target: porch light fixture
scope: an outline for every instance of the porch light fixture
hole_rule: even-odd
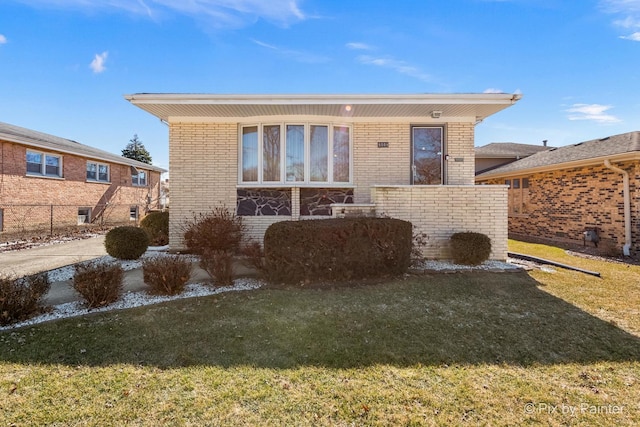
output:
[[[431,113],[431,117],[435,119],[439,119],[441,117],[442,113],[442,111],[438,110],[433,110]]]

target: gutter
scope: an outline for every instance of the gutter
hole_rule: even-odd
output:
[[[623,178],[624,204],[624,213],[625,235],[625,243],[623,247],[623,254],[626,256],[630,256],[630,249],[632,241],[631,232],[631,217],[629,175],[625,170],[614,166],[610,163],[609,159],[605,159],[604,164],[606,167],[615,172],[622,174]]]

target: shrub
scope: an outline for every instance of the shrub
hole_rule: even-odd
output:
[[[184,289],[191,273],[191,261],[182,257],[176,256],[169,256],[167,257],[158,257],[146,259],[142,263],[144,283],[151,287],[150,293],[164,295],[176,295],[181,293]]]
[[[266,230],[264,243],[266,276],[272,281],[289,283],[349,280],[374,276],[402,274],[409,267],[412,242],[412,226],[410,222],[389,218],[342,218],[334,219],[299,221],[286,221],[273,224]]]
[[[105,247],[108,254],[115,258],[126,260],[131,260],[138,259],[147,250],[149,243],[149,238],[146,232],[142,228],[131,226],[121,226],[110,230],[105,237]]]
[[[233,284],[233,270],[232,266],[233,256],[238,253],[244,230],[242,219],[223,207],[218,207],[208,213],[195,216],[184,224],[184,241],[188,250],[200,256],[200,265],[214,280],[218,286],[225,286]]]
[[[47,272],[16,279],[4,276],[0,278],[0,325],[6,325],[25,320],[44,310],[42,299],[50,289],[50,284]]]
[[[481,233],[471,232],[457,232],[450,237],[453,260],[456,264],[469,265],[479,265],[489,258],[491,251],[491,241],[489,237]]]
[[[169,226],[169,212],[167,211],[159,212],[161,211],[153,211],[146,215],[140,222],[140,227],[149,235],[150,245],[157,246],[162,246],[168,244]]]
[[[255,241],[250,241],[241,248],[240,252],[244,259],[245,264],[253,268],[260,274],[264,273],[265,266],[264,263],[264,252],[262,247],[259,242]]]
[[[113,264],[94,262],[90,262],[85,264],[79,264],[75,266],[75,273],[73,279],[73,287],[83,298],[86,302],[89,308],[96,308],[110,304],[118,300],[123,290],[123,282],[124,272],[121,266],[117,264]]]

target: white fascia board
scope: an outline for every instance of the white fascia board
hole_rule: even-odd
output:
[[[513,104],[523,96],[519,94],[437,94],[371,95],[367,94],[345,95],[260,95],[256,94],[246,95],[191,94],[190,94],[130,94],[123,97],[134,104],[191,104],[244,105],[259,104],[263,105],[330,104],[353,104],[357,105],[396,104],[485,104],[493,105]]]

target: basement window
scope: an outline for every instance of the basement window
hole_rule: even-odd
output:
[[[131,206],[130,209],[130,221],[137,221],[139,216],[139,210],[138,206]]]
[[[78,208],[77,219],[77,223],[78,225],[87,224],[91,223],[91,208],[85,207],[80,207],[82,208]]]

